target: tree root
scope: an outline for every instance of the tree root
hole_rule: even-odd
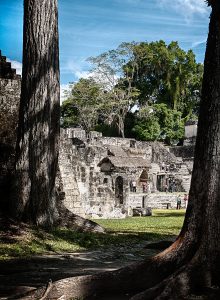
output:
[[[70,228],[76,231],[85,232],[104,233],[105,231],[103,227],[93,221],[86,219],[77,215],[73,213],[63,206],[61,207],[59,207],[59,217],[55,225]]]
[[[94,275],[83,276],[67,278],[54,282],[52,287],[45,299],[58,299],[62,296],[62,300],[73,299],[90,299],[88,300],[97,299],[105,299],[104,295],[115,294],[115,295],[128,293],[132,295],[145,289],[155,285],[171,274],[173,270],[172,264],[166,265],[160,262],[160,260],[150,259],[141,263],[132,265],[112,272],[105,272]],[[38,294],[42,293],[42,289],[37,289],[22,299],[32,299],[36,300],[40,298]],[[160,268],[161,272],[157,272]]]
[[[175,272],[170,276],[169,276],[160,283],[153,287],[133,296],[130,300],[179,300],[195,300],[199,299],[208,300],[212,299],[213,300],[220,299],[220,288],[216,286],[212,286],[212,282],[208,279],[210,274],[209,273],[208,268],[203,266],[203,271],[200,267],[191,262],[186,265],[182,267]]]
[[[211,300],[220,299],[220,290],[216,285],[214,288],[212,279],[213,275],[207,266],[205,259],[201,261],[201,257],[197,252],[189,259],[184,259],[180,265],[175,256],[170,255],[176,253],[176,248],[173,252],[172,246],[169,254],[168,250],[152,258],[140,263],[131,265],[115,271],[109,272],[105,272],[93,275],[66,278],[58,281],[54,282],[43,299],[46,300],[59,299],[66,300],[70,299],[105,300],[111,295],[113,299],[124,299],[124,295],[130,295],[130,300],[192,300],[200,299]],[[31,292],[19,300],[40,300],[46,288],[44,287]]]
[[[39,300],[44,300],[48,297],[47,296],[52,288],[53,284],[51,280],[50,280],[47,285],[46,289],[43,295]]]

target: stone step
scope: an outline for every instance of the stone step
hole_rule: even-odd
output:
[[[191,178],[184,178],[183,176],[182,182],[182,186],[186,193],[187,192],[188,193],[190,188],[191,180]]]
[[[6,62],[6,56],[1,56],[1,52],[0,54],[0,62]]]

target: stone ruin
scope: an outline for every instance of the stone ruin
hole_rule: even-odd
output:
[[[0,208],[5,206],[8,204],[4,202],[6,202],[7,196],[10,190],[10,175],[13,168],[14,159],[15,151],[16,131],[18,116],[19,106],[21,87],[21,76],[16,74],[16,70],[11,67],[11,63],[6,61],[6,57],[2,55],[0,50],[0,189],[2,192],[0,198]]]
[[[183,146],[169,147],[157,142],[142,142],[127,138],[116,138],[104,137],[98,132],[91,132],[88,137],[85,131],[79,128],[69,128],[62,131],[61,137],[60,160],[60,168],[64,191],[66,196],[65,201],[65,205],[74,213],[84,216],[108,218],[120,218],[132,215],[132,211],[139,209],[141,214],[147,207],[156,208],[161,208],[176,207],[176,192],[181,193],[188,193],[189,191],[193,161],[193,146]],[[134,191],[131,185],[135,180],[136,186],[136,191]]]
[[[163,208],[176,207],[176,192],[188,193],[190,184],[193,162],[194,140],[195,128],[185,129],[188,133],[186,145],[170,147],[158,142],[143,142],[127,138],[117,138],[103,137],[101,133],[93,131],[87,135],[85,131],[79,128],[61,129],[59,165],[59,174],[62,184],[64,203],[69,210],[81,216],[97,218],[122,218],[133,214],[133,212],[147,213],[147,208]],[[2,56],[0,51],[0,179],[0,189],[4,188],[5,194],[10,192],[9,178],[14,160],[16,133],[16,126],[18,118],[21,79],[11,67],[10,63],[6,62],[6,57]],[[0,203],[1,207],[5,205],[3,194]],[[133,187],[135,181],[136,188]]]

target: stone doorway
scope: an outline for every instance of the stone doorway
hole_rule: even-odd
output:
[[[139,185],[141,189],[141,192],[145,193],[147,192],[149,187],[148,178],[148,174],[147,170],[144,169],[141,174],[139,180]]]
[[[166,180],[166,176],[164,175],[157,175],[157,190],[161,192],[165,191],[164,190],[164,188],[167,182]]]
[[[116,179],[115,184],[115,196],[117,203],[122,204],[123,204],[124,200],[123,189],[123,178],[122,176],[118,176]]]
[[[148,180],[148,175],[147,170],[143,170],[140,176],[140,182],[147,182]]]

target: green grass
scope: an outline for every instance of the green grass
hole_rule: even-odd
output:
[[[164,238],[164,236],[177,235],[179,232],[182,226],[185,213],[185,210],[153,210],[153,216],[147,217],[137,217],[122,219],[108,220],[104,220],[100,219],[95,221],[105,228],[109,231],[112,232],[128,234],[135,234],[139,235],[144,234],[152,238],[155,236],[155,238]]]
[[[58,228],[48,231],[41,230],[34,228],[29,228],[21,234],[10,239],[3,238],[5,232],[0,232],[0,259],[5,259],[13,257],[21,257],[39,254],[52,253],[72,252],[111,246],[113,245],[118,246],[126,245],[130,246],[143,240],[152,241],[170,238],[178,234],[182,226],[185,212],[184,210],[177,211],[175,210],[154,210],[152,217],[137,217],[122,219],[101,220],[94,220],[106,229],[106,234],[84,233],[75,232],[65,228]]]

